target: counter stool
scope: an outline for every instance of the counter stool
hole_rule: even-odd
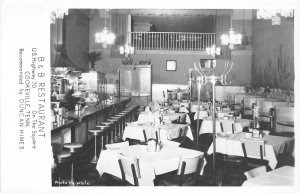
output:
[[[110,121],[106,120],[106,121],[100,123],[103,125],[105,125],[109,127],[107,130],[106,135],[106,144],[113,143],[114,133],[113,133],[114,131],[115,123],[114,121]]]
[[[129,114],[130,116],[130,111],[128,110],[125,110],[121,111],[121,113],[126,114],[126,123],[129,122],[131,122],[130,118]]]
[[[72,157],[71,164],[71,177],[70,182],[71,180],[71,185],[74,185],[74,166],[75,154],[80,151],[82,150],[83,145],[79,143],[75,143],[77,142],[73,143],[67,143],[63,145],[63,149],[71,153],[71,159]]]
[[[118,112],[118,115],[122,115],[123,117],[123,131],[125,127],[126,126],[128,113],[124,112],[120,112],[119,114]]]
[[[119,113],[114,116],[116,117],[120,117],[120,122],[119,127],[120,125],[119,129],[118,138],[121,138],[123,134],[126,122],[126,114],[120,113]]]
[[[111,143],[114,143],[116,141],[117,137],[117,131],[119,127],[119,117],[111,117],[105,121],[111,122],[113,123],[112,130],[113,132],[111,136],[112,137],[111,139]]]
[[[125,110],[121,112],[123,113],[127,113],[127,122],[132,122],[133,121],[132,110]]]
[[[96,128],[101,130],[103,131],[101,135],[101,151],[103,150],[106,144],[108,144],[109,128],[111,128],[107,125],[97,125]],[[105,143],[104,140],[104,135],[106,139],[105,138]]]
[[[72,156],[70,152],[64,151],[62,151],[56,155],[57,161],[58,178],[58,185],[60,186],[61,177],[64,176],[66,169],[66,164],[70,162],[71,160],[71,156]]]
[[[115,129],[116,130],[115,134],[115,138],[114,142],[115,142],[119,139],[117,138],[120,138],[121,133],[122,121],[122,116],[118,116],[117,114],[113,116],[109,119],[111,119],[116,120]]]
[[[131,110],[130,112],[131,116],[131,120],[134,121],[136,120],[136,112],[139,110],[140,106],[138,105],[136,106],[134,106]]]
[[[98,159],[97,154],[97,136],[101,136],[99,135],[103,136],[104,130],[102,130],[97,128],[95,129],[90,129],[88,132],[92,135],[93,135],[95,140],[94,143],[95,141],[94,146],[95,146],[94,149],[94,157],[91,161],[91,163],[97,163]],[[102,138],[103,140],[103,137]]]

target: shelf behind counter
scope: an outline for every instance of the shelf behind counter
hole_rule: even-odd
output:
[[[66,113],[69,118],[69,120],[60,125],[56,126],[51,125],[51,143],[53,147],[57,150],[61,150],[61,148],[64,143],[75,142],[81,143],[83,144],[87,143],[92,136],[88,136],[88,130],[93,128],[102,121],[106,119],[109,115],[113,114],[125,108],[126,105],[130,102],[131,98],[126,97],[116,98],[110,103],[102,104],[98,106],[94,107],[87,107],[82,109],[79,115],[74,111],[70,111]]]

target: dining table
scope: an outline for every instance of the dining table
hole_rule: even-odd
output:
[[[163,121],[171,123],[169,122],[171,122],[179,120],[179,122],[191,123],[189,116],[188,117],[187,113],[171,111],[167,111],[162,113]],[[158,113],[156,112],[146,111],[139,113],[138,120],[140,122],[154,122],[158,115]]]
[[[233,127],[230,125],[234,124],[234,132],[242,132],[244,127],[249,127],[251,123],[251,120],[247,119],[229,119],[222,117],[224,118],[216,118],[216,133],[222,132],[221,126],[221,122],[224,126],[228,126]],[[205,117],[207,118],[203,118],[203,120],[200,129],[199,135],[206,133],[213,133],[213,122],[211,117]]]
[[[251,137],[250,133],[242,132],[239,133],[223,135],[222,133],[218,133],[216,136],[216,152],[228,155],[239,156],[244,156],[241,143],[241,139],[251,140],[255,140],[259,139],[265,141],[265,156],[263,159],[268,161],[269,163],[270,168],[273,169],[276,167],[278,161],[276,156],[280,153],[284,153],[284,149],[285,143],[288,143],[288,147],[290,147],[292,142],[294,141],[294,138],[290,137],[286,137],[269,135],[265,135],[261,138],[259,138]],[[208,155],[213,153],[213,144],[209,147],[208,151]],[[259,159],[259,156],[253,156],[247,155],[252,158]]]
[[[120,168],[118,163],[119,155],[127,156],[129,157],[138,159],[140,174],[141,178],[138,179],[140,186],[155,186],[153,181],[156,177],[158,175],[164,174],[178,169],[180,156],[204,156],[203,152],[198,151],[179,147],[174,145],[163,144],[160,151],[156,152],[149,152],[146,145],[134,145],[112,150],[105,150],[101,151],[98,162],[96,168],[100,176],[100,177],[105,173],[121,178],[121,173]],[[133,178],[130,176],[126,176],[126,180],[133,184]],[[203,169],[206,163],[204,159],[204,163],[202,168],[200,168],[200,175],[203,174]]]
[[[251,178],[245,181],[242,185],[243,186],[293,186],[294,184],[294,167],[290,166],[284,166],[273,170],[259,175],[253,178]]]
[[[155,133],[155,131],[158,131],[158,135],[160,140],[163,141],[174,139],[179,137],[180,131],[181,129],[182,131],[183,136],[184,135],[193,141],[194,140],[192,132],[189,124],[183,124],[165,123],[161,125],[158,125],[151,122],[141,122],[137,121],[135,122],[127,123],[127,125],[124,130],[122,138],[124,140],[129,139],[133,139],[137,140],[144,141],[144,136],[143,131],[145,131],[147,138],[156,138]]]
[[[195,111],[194,120],[197,120],[198,118],[198,112],[199,112],[199,119],[203,119],[213,115],[211,110],[206,110],[202,108],[200,108],[200,111],[199,111]],[[216,116],[217,118],[228,117],[233,117],[233,113],[234,113],[232,110],[228,109],[223,109],[225,110],[220,110],[216,111]]]

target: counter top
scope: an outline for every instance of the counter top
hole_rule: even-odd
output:
[[[65,128],[74,126],[76,122],[81,122],[82,119],[87,118],[87,117],[97,113],[102,110],[106,109],[118,104],[122,103],[126,103],[130,101],[132,99],[127,97],[126,97],[122,97],[120,98],[116,98],[109,103],[103,103],[93,107],[85,107],[79,111],[81,112],[79,113],[74,110],[72,111],[68,111],[65,115],[65,117],[69,117],[67,118],[69,119],[62,124],[55,126],[52,123],[51,128],[51,134],[53,134]]]

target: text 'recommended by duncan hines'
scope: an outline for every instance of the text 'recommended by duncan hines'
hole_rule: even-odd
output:
[[[20,150],[31,148],[32,149],[37,149],[40,141],[45,140],[46,135],[45,128],[46,122],[45,111],[46,113],[45,104],[46,89],[45,87],[46,83],[45,74],[45,57],[40,55],[38,48],[34,48],[28,49],[19,48],[18,53],[19,58],[18,79],[18,112],[19,127],[18,134],[19,139],[18,141]]]

